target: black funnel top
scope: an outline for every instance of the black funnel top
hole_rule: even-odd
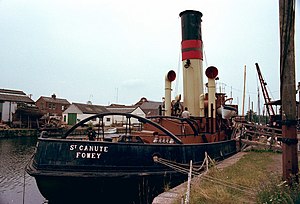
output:
[[[193,10],[187,10],[182,12],[178,15],[181,17],[182,33],[182,41],[187,40],[202,40],[201,29],[201,25],[202,19],[201,21],[202,14],[201,12]]]

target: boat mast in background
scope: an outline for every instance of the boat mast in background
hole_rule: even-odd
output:
[[[246,64],[244,67],[244,75],[243,90],[243,95],[242,110],[242,118],[246,117],[245,116],[244,111],[245,101],[245,97],[246,83]]]

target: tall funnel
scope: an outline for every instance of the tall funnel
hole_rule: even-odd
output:
[[[183,74],[183,84],[184,106],[188,108],[192,116],[200,116],[200,95],[203,94],[203,75],[202,77],[203,69],[203,53],[202,44],[201,25],[201,21],[202,13],[198,11],[191,10],[187,10],[180,13],[181,20],[182,34],[182,39],[181,46],[182,52]]]

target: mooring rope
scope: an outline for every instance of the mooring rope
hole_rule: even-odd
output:
[[[201,176],[204,180],[212,182],[221,185],[225,186],[232,189],[240,191],[246,193],[251,197],[255,195],[255,193],[251,187],[234,183],[221,179],[216,178],[202,173],[204,173],[203,169],[206,164],[206,166],[208,165],[208,161],[212,163],[216,163],[206,154],[206,156],[204,160],[199,168],[193,168],[192,166],[192,170],[191,174],[193,177],[197,176]],[[190,171],[188,165],[176,163],[176,162],[154,156],[153,158],[155,162],[162,164],[171,168],[178,172],[185,174],[189,174]]]
[[[206,175],[204,175],[205,178],[213,181],[217,183],[217,182],[222,183],[224,183],[224,185],[230,185],[234,187],[235,188],[239,188],[244,191],[252,191],[252,188],[247,186],[234,183],[224,180],[213,177]]]
[[[174,169],[174,170],[184,174],[188,173],[188,170],[185,168],[179,165],[177,165],[172,162],[170,162],[167,160],[159,158],[155,158],[154,161],[158,163],[162,164],[171,168]]]
[[[24,204],[25,202],[25,191],[26,181],[26,177],[25,179],[26,175],[26,171],[24,167],[24,171],[23,178],[24,176],[23,185],[23,193],[22,197],[23,195],[22,199],[23,199],[22,203]]]
[[[189,165],[185,164],[180,164],[176,162],[157,157],[157,160],[158,158],[159,162],[163,162],[177,166],[180,166],[182,168],[188,169],[190,168]],[[195,172],[202,170],[204,166],[205,162],[204,162],[200,165],[193,165],[193,171],[197,171]]]

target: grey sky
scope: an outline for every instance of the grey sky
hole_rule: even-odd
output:
[[[197,10],[203,13],[202,32],[205,56],[204,68],[214,64],[219,70],[219,77],[223,87],[230,97],[231,91],[235,103],[242,104],[243,66],[247,65],[247,89],[246,108],[249,100],[254,101],[255,111],[257,104],[257,91],[258,81],[254,63],[259,63],[261,70],[270,90],[272,99],[279,99],[279,22],[278,1],[270,0],[254,0],[250,1],[232,0],[223,1],[185,0],[146,1],[130,0],[122,1],[80,0],[3,0],[0,3],[0,67],[1,73],[0,88],[18,89],[32,95],[35,101],[40,95],[49,96],[54,93],[60,98],[65,98],[72,102],[80,102],[84,103],[90,100],[95,104],[105,104],[114,103],[133,104],[144,96],[151,100],[160,100],[164,93],[164,77],[168,70],[172,69],[178,73],[181,66],[179,61],[181,37],[179,12],[188,9]],[[296,14],[296,56],[299,52],[299,33],[299,5],[297,5]],[[173,85],[174,95],[181,93],[181,85]],[[296,82],[300,80],[297,69]],[[297,59],[296,70],[299,66],[299,58]]]

